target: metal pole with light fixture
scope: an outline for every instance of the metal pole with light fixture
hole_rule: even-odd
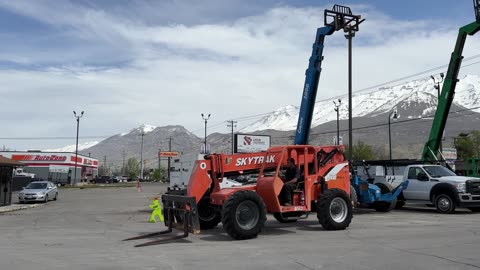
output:
[[[341,104],[341,99],[338,99],[338,104],[334,101],[333,101],[335,108],[334,110],[336,111],[337,121],[337,138],[336,145],[339,145],[340,144],[339,135],[339,108]]]
[[[143,159],[143,149],[144,137],[145,133],[144,130],[142,130],[141,135],[141,148],[140,165],[141,170],[140,175],[140,179],[143,180],[143,172],[144,168]]]
[[[434,83],[434,87],[437,91],[437,106],[438,106],[440,99],[440,83],[442,83],[444,79],[444,73],[440,73],[441,80],[437,82],[434,76],[432,74],[431,79],[432,79]],[[439,147],[439,151],[442,152],[443,152],[442,145],[442,139],[440,139]]]
[[[392,160],[392,152],[391,135],[391,121],[390,121],[393,115],[393,119],[397,119],[398,118],[396,108],[395,110],[390,113],[389,112],[388,118],[388,122],[389,140],[389,159]]]
[[[78,144],[79,130],[79,126],[80,118],[83,116],[84,112],[83,110],[80,115],[77,115],[75,111],[73,111],[75,117],[77,122],[77,127],[76,142],[75,159],[74,176],[73,176],[71,181],[71,185],[74,185],[76,182],[77,170],[78,152]]]
[[[204,147],[205,148],[204,151],[205,153],[209,153],[207,151],[207,122],[210,117],[211,114],[207,114],[209,115],[205,117],[203,113],[201,114],[203,121],[204,119],[205,126],[205,130]]]

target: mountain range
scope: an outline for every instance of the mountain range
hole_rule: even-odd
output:
[[[437,93],[432,80],[422,79],[391,87],[384,87],[370,93],[356,93],[353,97],[353,142],[362,141],[371,145],[379,152],[385,153],[388,148],[388,121],[390,116],[393,154],[393,158],[418,158],[428,136],[437,104]],[[204,141],[178,124],[160,127],[143,125],[128,132],[115,135],[80,151],[85,154],[90,153],[107,166],[119,166],[130,157],[140,159],[142,134],[143,133],[143,157],[146,167],[158,167],[158,151],[178,151],[184,153],[198,153]],[[455,96],[445,131],[443,147],[452,147],[453,137],[462,132],[469,132],[480,127],[480,75],[467,75],[458,82]],[[336,114],[333,101],[341,100],[339,115],[340,134],[344,143],[348,143],[348,116],[347,97],[343,96],[325,100],[317,101],[312,123],[310,143],[316,145],[333,144],[333,139],[336,135]],[[270,135],[272,145],[288,144],[292,143],[298,117],[299,106],[289,105],[278,109],[239,131],[242,133]],[[212,152],[231,152],[231,134],[211,133],[207,138]],[[391,118],[394,109],[397,113],[397,119]],[[320,85],[318,97],[322,95]],[[168,147],[171,138],[171,148]]]

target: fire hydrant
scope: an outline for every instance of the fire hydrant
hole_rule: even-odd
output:
[[[162,211],[162,209],[158,201],[158,198],[156,197],[154,198],[153,199],[153,203],[150,205],[148,206],[153,210],[149,220],[150,223],[156,223],[156,218],[158,215],[159,221],[160,222],[164,222],[164,217]]]

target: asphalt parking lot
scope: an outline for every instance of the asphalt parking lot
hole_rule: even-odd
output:
[[[442,215],[429,208],[409,208],[388,213],[378,213],[367,210],[357,211],[349,228],[344,231],[324,231],[313,214],[306,220],[287,225],[276,222],[270,215],[264,231],[257,239],[234,241],[219,227],[174,243],[140,248],[133,247],[142,240],[125,242],[121,239],[164,229],[161,223],[152,224],[147,222],[150,215],[148,205],[152,197],[162,193],[166,184],[143,184],[143,192],[137,192],[137,188],[79,189],[61,189],[59,200],[49,202],[36,208],[0,214],[0,269],[116,269],[324,269],[480,269],[480,214],[474,214],[466,210],[453,215]]]

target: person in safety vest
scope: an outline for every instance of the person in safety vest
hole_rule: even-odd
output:
[[[156,221],[156,216],[158,216],[160,222],[164,222],[164,217],[162,211],[162,209],[158,201],[158,198],[156,197],[154,198],[153,199],[153,203],[150,205],[148,206],[153,210],[149,220],[150,223],[155,223]]]

